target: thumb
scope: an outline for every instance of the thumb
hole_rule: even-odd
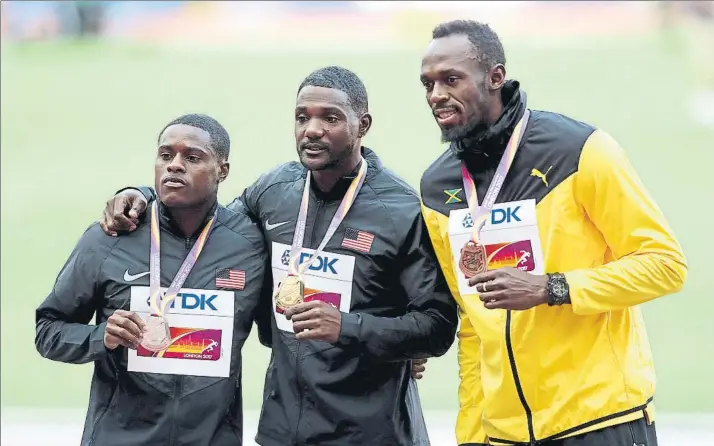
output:
[[[132,206],[129,211],[128,216],[132,219],[138,219],[140,215],[144,213],[147,205],[146,200],[142,198],[138,198],[133,201]]]

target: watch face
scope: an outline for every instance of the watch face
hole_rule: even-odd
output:
[[[554,294],[558,297],[565,297],[567,294],[567,290],[565,284],[559,281],[553,284],[552,289],[553,294]]]

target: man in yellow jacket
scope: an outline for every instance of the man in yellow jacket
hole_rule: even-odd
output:
[[[497,35],[486,25],[467,20],[439,24],[422,60],[421,78],[429,105],[450,147],[425,171],[421,183],[423,212],[439,261],[460,308],[461,323],[459,335],[460,409],[456,428],[458,445],[656,446],[653,400],[655,388],[654,368],[643,319],[638,305],[669,293],[677,292],[686,280],[687,268],[683,253],[663,215],[638,178],[620,145],[604,131],[555,113],[529,110],[518,81],[506,81],[504,50]]]

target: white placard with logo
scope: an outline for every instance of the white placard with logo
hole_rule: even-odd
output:
[[[305,301],[316,300],[321,300],[334,306],[342,312],[348,313],[351,308],[351,299],[355,260],[353,256],[332,253],[323,251],[302,276],[305,283]],[[277,326],[280,330],[294,333],[292,321],[287,320],[282,309],[277,306],[275,298],[275,292],[279,284],[288,274],[288,262],[291,249],[290,245],[272,242],[272,270],[274,287],[273,294],[272,308],[276,321]],[[299,264],[306,262],[315,251],[302,248]]]
[[[496,269],[506,267],[514,267],[535,274],[544,274],[544,263],[536,216],[536,204],[534,199],[519,201],[495,204],[490,215],[480,233],[480,242],[486,246],[489,269]],[[457,276],[459,291],[462,295],[476,294],[475,288],[468,286],[468,282],[458,266],[462,247],[469,241],[472,233],[473,221],[468,209],[451,210],[449,217],[449,238],[454,265],[454,270]]]
[[[165,351],[157,353],[150,352],[140,346],[136,350],[128,349],[128,370],[134,372],[216,377],[229,377],[233,337],[235,296],[234,291],[193,289],[182,289],[165,315],[169,323],[172,343]],[[131,311],[135,312],[145,321],[151,312],[148,300],[149,294],[149,286],[131,286]],[[165,294],[166,288],[160,288]]]

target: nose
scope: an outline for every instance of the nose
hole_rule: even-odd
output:
[[[445,86],[440,82],[435,82],[433,88],[429,97],[429,102],[432,106],[441,103],[447,102],[449,99],[449,95]]]
[[[185,173],[186,169],[185,168],[184,162],[181,155],[177,154],[172,160],[167,167],[168,172],[173,173]]]
[[[324,130],[319,119],[310,119],[307,124],[305,131],[305,137],[312,140],[321,139],[324,135]]]

